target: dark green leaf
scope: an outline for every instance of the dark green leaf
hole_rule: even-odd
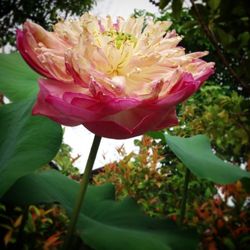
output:
[[[34,72],[26,63],[22,58],[19,53],[14,53],[10,54],[0,54],[0,92],[1,92],[12,101],[16,101],[26,99],[27,97],[31,97],[36,95],[38,91],[38,87],[37,80],[39,75]]]
[[[159,8],[161,9],[165,9],[163,8],[167,7],[167,5],[172,1],[170,0],[160,0],[159,4]]]
[[[49,162],[56,154],[60,146],[62,138],[62,130],[59,125],[44,117],[35,116],[31,116],[31,109],[35,100],[32,99],[24,101],[5,105],[0,108],[0,156],[1,154],[0,163],[0,198],[17,179],[37,169],[41,166]]]
[[[216,183],[221,184],[227,184],[232,183],[240,179],[245,177],[250,178],[250,173],[241,169],[240,167],[224,161],[215,156],[215,155],[212,151],[209,141],[207,137],[203,135],[199,135],[188,138],[183,138],[175,136],[166,135],[167,143],[171,149],[176,155],[196,176],[207,179]]]
[[[216,26],[213,31],[215,32],[216,37],[218,37],[220,42],[221,42],[224,47],[225,45],[225,47],[229,45],[233,42],[235,41],[234,36],[229,33],[225,31],[217,26]]]
[[[141,249],[145,250],[196,249],[197,242],[192,232],[180,230],[173,222],[165,220],[155,219],[145,216],[140,210],[134,200],[128,198],[122,201],[115,201],[115,193],[112,185],[106,184],[106,185],[97,187],[92,185],[88,189],[84,204],[80,214],[77,226],[81,237],[85,243],[94,249],[101,250],[107,249],[112,250],[136,250]],[[24,177],[19,180],[4,197],[5,202],[10,202],[21,205],[45,202],[60,202],[70,214],[72,211],[72,207],[75,202],[75,198],[79,189],[79,184],[72,180],[55,171],[45,171],[47,172],[32,174]]]
[[[241,46],[247,46],[249,44],[250,38],[250,32],[245,32],[241,33],[238,37],[238,38],[241,44]]]
[[[207,8],[207,6],[201,3],[195,3],[195,5],[199,13],[202,17],[205,23],[209,23],[210,20],[209,15],[210,11],[209,13],[209,8]],[[196,12],[194,6],[193,4],[190,10],[190,14],[194,17],[193,18],[198,21],[197,19]]]
[[[208,3],[209,7],[213,10],[216,10],[219,6],[221,1],[219,0],[209,0]]]
[[[248,178],[243,178],[241,181],[245,190],[249,193],[250,193],[250,179]]]
[[[173,17],[177,19],[178,18],[180,17],[181,12],[182,8],[183,0],[173,0],[172,3],[172,11]]]

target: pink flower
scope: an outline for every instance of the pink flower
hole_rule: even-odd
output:
[[[208,63],[198,58],[205,56],[208,52],[200,52],[185,54],[184,48],[177,46],[181,39],[174,31],[166,31],[172,23],[165,21],[155,23],[149,19],[144,29],[144,18],[130,18],[126,21],[120,16],[114,24],[110,17],[99,19],[91,14],[84,14],[79,20],[61,21],[55,25],[53,32],[49,32],[33,22],[26,22],[21,30],[17,30],[17,44],[20,52],[27,63],[44,77],[39,80],[40,90],[37,101],[33,109],[33,114],[44,115],[64,125],[71,126],[82,124],[91,131],[100,136],[119,139],[140,135],[150,130],[158,130],[178,124],[175,108],[178,103],[182,102],[195,92],[201,85],[213,72],[214,63]]]

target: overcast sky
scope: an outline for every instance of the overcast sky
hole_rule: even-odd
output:
[[[111,15],[115,19],[116,16],[122,16],[126,18],[130,16],[133,13],[134,9],[144,9],[150,12],[157,13],[157,8],[148,1],[150,0],[128,0],[124,1],[118,0],[97,0],[97,4],[95,8],[91,11],[93,14],[102,16]],[[94,135],[82,126],[76,127],[67,127],[65,131],[64,142],[70,145],[73,149],[73,156],[81,155],[80,159],[75,162],[75,166],[79,168],[83,172],[92,142]],[[128,153],[134,149],[135,149],[133,142],[135,138],[128,139],[124,140],[114,140],[103,138],[102,140],[94,167],[95,168],[99,168],[105,164],[118,159],[118,154],[116,148],[123,145]]]
[[[133,13],[134,9],[144,9],[148,11],[153,13],[157,13],[158,12],[158,8],[156,8],[153,4],[148,1],[150,0],[128,0],[124,1],[120,0],[97,0],[97,5],[92,11],[94,14],[103,16],[110,15],[113,17],[118,16],[122,16],[125,18],[129,17],[132,13]]]

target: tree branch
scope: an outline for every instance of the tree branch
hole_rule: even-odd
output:
[[[229,72],[234,79],[238,82],[240,86],[244,88],[249,94],[250,92],[250,86],[249,86],[244,82],[243,82],[234,70],[230,65],[228,61],[220,48],[218,44],[220,44],[219,43],[213,32],[211,31],[204,21],[194,1],[195,0],[190,0],[194,10],[195,14],[197,17],[197,19],[204,31],[210,41],[214,47],[218,56],[223,64],[227,67]]]

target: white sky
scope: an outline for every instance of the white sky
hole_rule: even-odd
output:
[[[157,13],[158,9],[147,0],[128,0],[124,1],[120,0],[97,0],[97,5],[91,12],[96,15],[102,16],[111,15],[115,21],[116,16],[121,16],[125,18],[129,17],[133,13],[134,9],[144,9],[148,11],[153,13]],[[90,149],[94,135],[82,126],[76,127],[66,127],[64,137],[64,142],[70,145],[73,149],[73,157],[80,155],[82,156],[76,161],[74,165],[79,168],[82,173],[84,171],[85,165]],[[135,149],[133,142],[135,138],[128,139],[124,140],[115,140],[103,138],[101,142],[100,146],[94,166],[94,169],[101,167],[105,164],[113,161],[119,159],[119,156],[116,150],[117,147],[124,145],[127,152],[129,152]]]
[[[125,0],[127,1],[119,0],[97,0],[97,6],[91,11],[93,14],[102,16],[111,15],[112,17],[121,16],[125,18],[129,17],[132,13],[133,13],[134,9],[144,9],[150,12],[154,13],[158,13],[158,8],[149,2],[149,0]]]

